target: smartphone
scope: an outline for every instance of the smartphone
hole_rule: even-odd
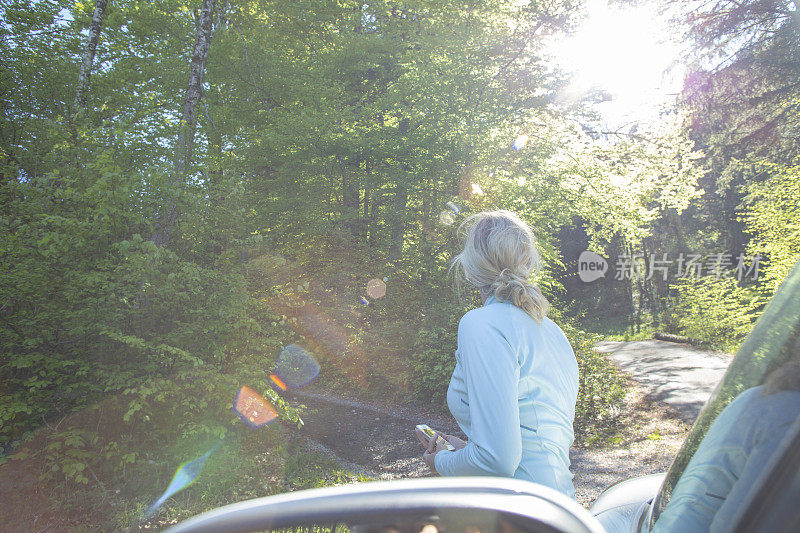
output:
[[[436,432],[425,424],[420,424],[415,427],[422,432],[428,437],[428,441],[433,438]],[[450,451],[455,451],[455,447],[440,436],[437,437],[437,443],[442,442],[446,449]]]

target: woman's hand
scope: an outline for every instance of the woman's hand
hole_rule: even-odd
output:
[[[434,472],[438,473],[436,470],[434,461],[436,453],[447,450],[443,442],[439,442],[438,436],[440,436],[438,432],[436,432],[433,438],[428,443],[426,450],[423,454],[423,459],[427,466]]]
[[[465,442],[457,437],[436,432],[434,438],[428,440],[426,435],[420,431],[416,430],[417,437],[426,449],[423,455],[423,459],[426,464],[432,471],[436,472],[434,459],[436,454],[441,451],[448,451],[444,443],[439,441],[438,437],[441,437],[448,442],[453,445],[456,449],[460,449],[467,445]]]
[[[466,447],[466,442],[459,438],[458,437],[442,433],[436,433],[448,442],[453,445],[456,450]],[[416,435],[422,446],[427,449],[429,445],[429,439],[426,434],[419,430],[415,430]]]
[[[445,434],[441,434],[441,436],[458,450],[464,448],[467,443],[461,439],[455,436]]]

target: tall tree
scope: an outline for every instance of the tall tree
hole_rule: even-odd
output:
[[[74,103],[74,107],[76,111],[85,106],[87,92],[97,45],[101,31],[102,24],[108,2],[108,0],[97,0],[93,12],[91,23],[82,58],[76,93]]]
[[[800,56],[800,16],[793,2],[782,0],[716,0],[687,15],[691,35],[697,45],[695,54],[713,67],[700,69],[688,77],[683,96],[690,113],[690,133],[707,150],[718,188],[723,189],[736,180],[742,183],[740,162],[762,158],[788,163],[794,158],[800,143]]]
[[[188,168],[190,164],[195,138],[198,105],[203,94],[203,82],[207,58],[214,32],[214,18],[217,8],[217,0],[203,0],[197,23],[197,32],[189,69],[189,78],[183,104],[179,134],[176,145],[174,160],[174,168],[170,182],[171,188],[181,188]],[[176,220],[178,215],[177,202],[173,199],[169,199],[157,218],[156,231],[152,239],[157,246],[162,247],[167,245]]]
[[[765,206],[773,202],[773,220],[793,221],[797,215],[791,201],[776,202],[772,189],[779,190],[796,171],[800,145],[800,14],[794,2],[783,0],[717,0],[687,14],[691,34],[696,44],[696,55],[712,66],[693,73],[687,79],[682,98],[688,111],[687,133],[707,154],[705,162],[710,171],[701,182],[706,194],[687,214],[696,219],[699,232],[708,235],[710,241],[720,241],[723,235],[728,253],[740,254],[746,246],[755,253],[754,244],[771,242],[768,220],[758,221],[768,211]],[[768,283],[774,289],[797,256],[788,245],[783,247],[773,244],[760,248],[768,263],[774,258],[780,274],[767,273]]]

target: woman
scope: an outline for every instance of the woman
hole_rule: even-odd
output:
[[[467,443],[449,435],[441,435],[457,449],[451,452],[433,439],[423,458],[430,468],[442,475],[495,475],[527,480],[551,487],[573,498],[574,494],[568,451],[574,439],[573,424],[578,386],[578,367],[573,351],[561,329],[545,316],[550,304],[529,279],[539,271],[539,259],[532,231],[519,217],[508,211],[493,211],[471,216],[462,226],[470,226],[464,249],[452,263],[458,280],[465,279],[482,293],[483,307],[466,312],[459,324],[455,367],[447,393],[448,408],[468,438]],[[425,446],[429,442],[418,432],[420,440]]]

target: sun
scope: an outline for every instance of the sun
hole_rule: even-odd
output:
[[[611,5],[605,0],[590,0],[587,4],[586,16],[572,35],[551,44],[550,53],[560,68],[570,73],[572,77],[567,92],[576,95],[584,94],[591,89],[599,89],[609,93],[611,100],[603,104],[603,114],[610,118],[638,118],[655,104],[662,102],[665,96],[679,91],[683,75],[678,60],[681,56],[680,44],[674,31],[670,28],[667,15],[660,13],[655,3],[634,5]]]

